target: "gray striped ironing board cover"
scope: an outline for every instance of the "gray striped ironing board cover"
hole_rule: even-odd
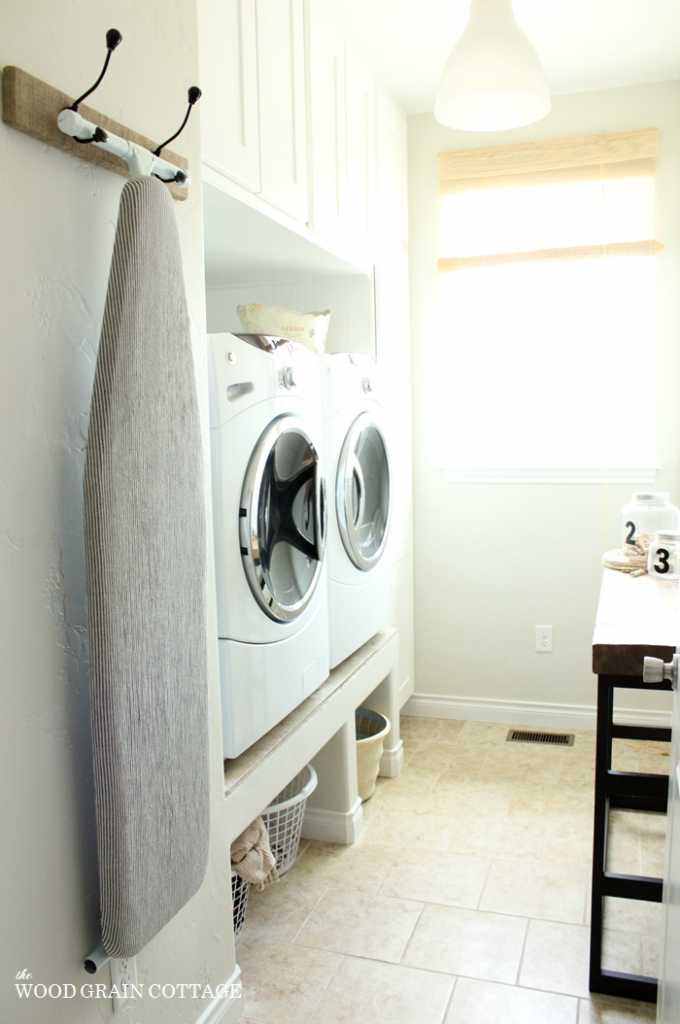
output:
[[[133,956],[172,918],[200,887],[207,867],[210,833],[206,602],[206,543],[203,454],[178,228],[172,198],[157,178],[131,179],[123,188],[94,384],[84,481],[91,712],[101,900],[102,942],[107,953],[117,958]]]

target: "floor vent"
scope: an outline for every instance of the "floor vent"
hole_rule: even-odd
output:
[[[573,746],[575,737],[574,734],[560,734],[544,732],[534,732],[511,729],[506,737],[506,741],[511,742],[520,742],[537,743],[564,746]]]

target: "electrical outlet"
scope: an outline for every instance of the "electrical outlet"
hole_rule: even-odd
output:
[[[136,957],[130,958],[117,959],[111,958],[110,963],[111,982],[121,994],[120,996],[113,995],[114,1012],[119,1011],[127,1001],[128,997],[127,985],[137,985],[137,976]]]
[[[552,625],[537,625],[535,628],[535,650],[542,653],[553,652],[553,629]]]

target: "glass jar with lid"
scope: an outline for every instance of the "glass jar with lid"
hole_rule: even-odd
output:
[[[650,545],[648,557],[648,571],[649,575],[659,579],[670,580],[676,580],[680,578],[680,530],[657,530],[654,539]]]
[[[680,530],[680,509],[670,502],[668,492],[637,492],[632,495],[632,501],[622,508],[622,546],[624,553],[631,557],[646,556],[658,530]]]

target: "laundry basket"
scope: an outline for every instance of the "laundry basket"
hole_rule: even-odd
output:
[[[271,850],[276,859],[276,868],[279,875],[283,875],[294,863],[297,855],[307,799],[317,786],[317,776],[313,766],[309,764],[295,776],[261,815],[268,832]]]
[[[374,794],[379,768],[379,764],[383,751],[384,741],[390,730],[390,722],[386,717],[370,710],[358,708],[355,715],[357,759],[358,793],[363,802],[368,799]]]
[[[250,888],[250,882],[243,879],[232,869],[231,874],[232,902],[233,906],[233,922],[234,936],[238,937],[243,927]]]

